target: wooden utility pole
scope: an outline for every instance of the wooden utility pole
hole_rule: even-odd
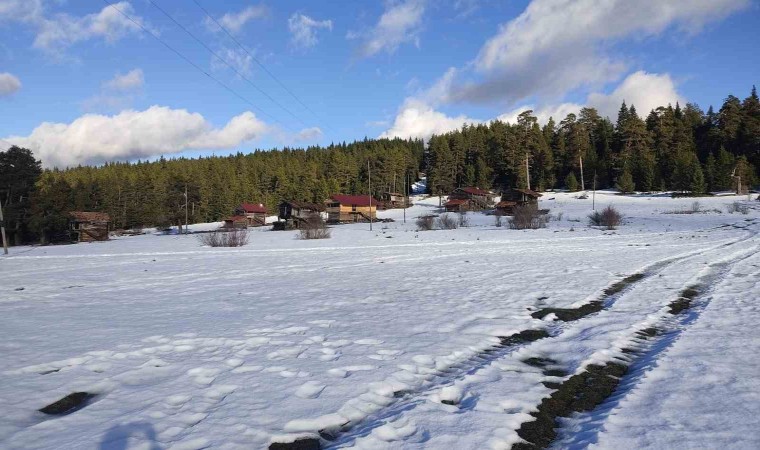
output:
[[[373,222],[372,217],[372,193],[371,184],[371,173],[370,162],[369,159],[367,163],[368,169],[368,183],[369,205],[369,213],[370,227],[370,231],[372,231]]]
[[[531,188],[530,182],[529,165],[529,153],[526,152],[525,166],[526,168],[526,175],[527,189],[530,190]]]
[[[188,234],[188,190],[187,185],[186,183],[184,195],[185,199],[185,234]]]
[[[596,176],[596,171],[594,171],[593,184],[592,204],[592,210],[595,211],[595,196],[596,184],[596,180],[597,174]]]
[[[403,191],[404,195],[403,219],[403,222],[405,225],[406,221],[406,209],[408,205],[408,174],[406,174],[405,173],[403,183],[404,183],[404,187]]]
[[[8,255],[8,247],[6,234],[5,225],[2,207],[2,202],[0,199],[0,233],[2,236],[2,241],[4,252],[4,254]]]
[[[579,155],[580,165],[581,186],[581,190],[584,191],[585,191],[584,175],[583,168],[583,163],[582,156]]]

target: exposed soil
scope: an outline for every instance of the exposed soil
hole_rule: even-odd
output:
[[[273,443],[267,448],[270,450],[321,450],[321,445],[318,439],[314,438],[301,438],[289,443]]]
[[[669,305],[669,312],[674,315],[679,314],[684,311],[690,308],[692,303],[693,299],[700,294],[701,288],[700,286],[691,286],[681,291],[679,298],[673,301]]]
[[[39,412],[50,415],[61,415],[71,413],[82,408],[87,405],[88,401],[95,397],[95,394],[84,392],[76,392],[66,396],[55,402],[40,409]]]

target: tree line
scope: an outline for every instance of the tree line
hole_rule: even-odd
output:
[[[230,215],[241,202],[262,203],[273,213],[281,200],[322,202],[333,193],[367,194],[370,172],[374,196],[389,190],[401,191],[405,177],[415,180],[423,162],[424,146],[422,140],[382,139],[365,139],[357,142],[334,144],[326,147],[286,148],[279,151],[255,151],[249,154],[169,159],[161,158],[157,161],[115,162],[96,167],[84,166],[66,169],[43,170],[31,151],[16,147],[0,154],[0,200],[3,204],[11,243],[64,241],[68,239],[68,211],[96,211],[109,213],[115,228],[158,227],[183,224],[185,220],[185,197],[187,193],[187,214],[190,223],[218,221]]]
[[[531,110],[523,112],[513,124],[499,121],[469,126],[430,138],[427,156],[429,190],[436,195],[449,193],[453,188],[469,185],[501,189],[530,187],[539,191],[554,188],[566,188],[571,190],[615,187],[624,192],[639,191],[681,191],[699,194],[711,191],[735,189],[740,176],[743,187],[754,185],[759,176],[756,169],[760,167],[760,103],[755,87],[744,101],[732,95],[728,96],[717,113],[711,106],[705,114],[696,104],[660,106],[642,117],[633,105],[622,104],[615,123],[599,114],[594,108],[582,108],[578,114],[569,114],[558,123],[552,117],[542,127]]]
[[[460,129],[430,138],[426,149],[422,140],[370,139],[321,147],[295,148],[220,156],[109,163],[97,167],[83,166],[66,169],[43,170],[30,150],[14,147],[0,154],[0,194],[11,244],[38,241],[46,242],[68,239],[68,212],[76,210],[108,212],[116,228],[177,225],[184,222],[186,212],[191,223],[218,221],[228,216],[240,202],[264,203],[272,213],[281,200],[321,202],[334,193],[365,194],[371,172],[374,196],[386,191],[401,191],[407,174],[414,180],[419,170],[427,172],[427,190],[434,195],[445,195],[458,186],[476,186],[504,190],[514,187],[528,187],[541,191],[554,188],[581,189],[617,188],[624,192],[670,190],[699,194],[710,191],[735,189],[739,179],[744,187],[756,184],[760,165],[760,103],[755,87],[744,101],[730,94],[716,113],[711,106],[705,114],[696,104],[659,106],[642,119],[633,105],[622,104],[615,123],[588,107],[557,122],[552,117],[542,127],[531,110],[521,113],[515,123],[499,121],[465,126]]]

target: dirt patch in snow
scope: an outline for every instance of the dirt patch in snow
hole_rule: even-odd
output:
[[[693,300],[695,298],[701,293],[702,287],[700,286],[690,286],[685,289],[679,294],[679,298],[673,301],[669,305],[669,312],[675,315],[680,313],[690,308]]]
[[[64,397],[59,400],[40,409],[39,412],[50,415],[60,415],[72,413],[82,408],[88,404],[90,400],[94,398],[95,394],[84,392],[75,392]]]
[[[286,443],[273,443],[269,445],[269,450],[321,450],[321,445],[318,439],[314,438],[300,438],[292,442]]]

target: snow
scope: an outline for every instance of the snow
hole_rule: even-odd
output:
[[[195,236],[147,234],[98,243],[47,247],[16,247],[0,261],[3,283],[0,287],[0,402],[5,406],[0,422],[0,448],[146,448],[153,444],[168,448],[265,448],[271,441],[286,442],[321,431],[335,434],[335,448],[507,448],[520,439],[515,432],[550,391],[541,381],[562,382],[521,361],[530,357],[547,357],[570,374],[623,354],[635,331],[655,324],[673,328],[668,348],[650,348],[616,398],[593,413],[564,420],[561,439],[570,446],[688,448],[704,442],[706,447],[757,448],[758,365],[752,357],[760,344],[753,325],[757,320],[759,204],[734,195],[699,199],[702,211],[686,215],[695,199],[597,192],[595,198],[577,199],[578,194],[546,193],[540,202],[553,216],[546,229],[518,231],[496,226],[493,216],[471,212],[469,228],[416,232],[415,217],[440,212],[437,198],[415,198],[404,223],[401,209],[378,213],[396,222],[335,226],[330,240],[300,241],[296,232],[253,228],[249,245],[241,248],[203,248]],[[552,314],[540,320],[529,316],[538,307],[573,307],[598,298],[609,285],[636,272],[647,276],[609,300],[607,309],[575,322],[554,322]],[[707,282],[712,290],[698,299],[696,318],[680,321],[668,318],[667,305],[684,287]],[[590,229],[585,222],[593,201],[597,209],[612,203],[627,216],[618,230]],[[72,392],[97,394],[84,408],[62,417],[47,416],[36,411]],[[553,336],[523,346],[494,349],[500,337],[536,328],[548,328]],[[747,215],[727,213],[726,206],[738,200],[752,207]],[[219,224],[191,225],[193,231],[213,229]]]

